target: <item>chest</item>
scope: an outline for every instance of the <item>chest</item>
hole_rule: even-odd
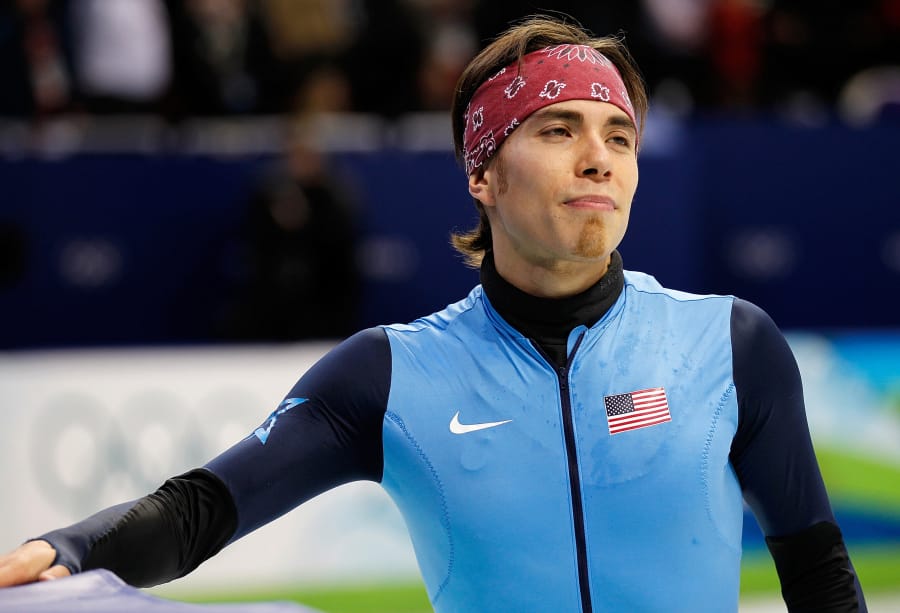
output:
[[[563,494],[570,490],[574,472],[581,488],[599,490],[652,475],[654,479],[671,481],[698,472],[700,459],[709,452],[710,432],[735,432],[736,411],[722,409],[731,385],[728,347],[700,343],[672,342],[651,333],[644,338],[610,329],[599,335],[585,334],[566,368],[556,369],[526,340],[489,344],[478,350],[433,351],[427,360],[411,360],[395,370],[388,412],[395,420],[386,422],[384,442],[387,451],[410,454],[410,462],[428,473],[440,474],[446,494],[468,497],[480,492],[489,498],[477,503],[501,507],[509,502],[504,493],[521,502],[535,490],[529,484],[540,483],[541,496],[551,491]]]

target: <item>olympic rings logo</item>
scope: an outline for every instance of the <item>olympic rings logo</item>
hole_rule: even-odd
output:
[[[223,388],[211,392],[194,406],[175,392],[165,389],[144,389],[124,398],[108,400],[85,392],[61,393],[51,397],[38,409],[30,429],[30,463],[37,488],[48,502],[80,516],[97,511],[106,506],[142,496],[155,490],[165,479],[201,465],[251,433],[268,413],[266,400],[246,389]]]

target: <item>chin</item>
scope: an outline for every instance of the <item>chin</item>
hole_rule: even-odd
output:
[[[609,246],[612,244],[607,235],[608,226],[597,216],[586,223],[580,232],[573,250],[573,254],[578,257],[588,260],[595,260],[607,258],[612,250]]]
[[[602,261],[609,257],[612,249],[608,248],[609,242],[601,240],[594,241],[580,241],[573,251],[573,255],[579,259],[589,261]]]

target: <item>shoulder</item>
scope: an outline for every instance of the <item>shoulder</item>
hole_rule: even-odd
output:
[[[294,387],[294,395],[309,396],[326,396],[346,399],[355,394],[373,395],[380,396],[385,395],[389,386],[391,367],[391,348],[384,330],[376,327],[360,331],[338,344],[326,354],[303,375]]]
[[[773,320],[768,313],[758,306],[744,299],[735,298],[732,310],[732,332],[733,338],[743,341],[755,340],[759,341],[767,339],[782,338],[782,334]]]
[[[692,293],[665,287],[654,276],[641,272],[624,270],[626,291],[638,294],[662,296],[677,302],[687,302],[710,301],[727,304],[734,300],[733,296],[728,295]]]
[[[742,352],[749,357],[760,352],[781,351],[790,351],[786,341],[780,329],[768,313],[758,306],[748,301],[735,297],[731,317],[731,325],[732,341],[736,354]]]
[[[697,294],[665,287],[652,276],[640,272],[625,271],[625,285],[623,305],[627,311],[643,319],[651,317],[665,323],[670,329],[675,328],[686,334],[715,334],[720,341],[726,340],[729,335],[729,322],[734,297],[729,295],[709,294]]]
[[[422,332],[440,332],[445,331],[455,326],[472,320],[472,318],[483,314],[484,295],[482,286],[477,284],[464,299],[448,305],[444,308],[429,315],[421,317],[410,323],[404,324],[393,324],[382,326],[390,338],[394,338],[400,336]]]
[[[416,370],[426,364],[436,364],[448,360],[464,360],[496,343],[498,338],[508,326],[493,309],[479,284],[472,290],[467,297],[439,311],[406,324],[396,324],[383,327],[390,343],[392,364],[396,373],[406,367]]]
[[[783,393],[790,393],[798,388],[800,384],[799,371],[792,351],[783,334],[774,321],[763,309],[752,303],[742,299],[735,298],[731,315],[731,333],[735,383],[737,383],[739,392],[748,392],[752,390],[771,390],[778,389]]]
[[[329,368],[335,366],[343,370],[354,364],[365,364],[382,360],[389,354],[390,350],[384,330],[378,327],[373,327],[359,331],[338,344],[325,355],[315,366],[321,368]]]
[[[753,303],[732,295],[691,293],[665,287],[654,277],[645,273],[625,270],[626,289],[637,295],[664,297],[674,302],[691,303],[716,303],[729,309],[731,325],[731,335],[733,341],[745,347],[752,346],[781,345],[786,343],[780,330],[768,313]]]

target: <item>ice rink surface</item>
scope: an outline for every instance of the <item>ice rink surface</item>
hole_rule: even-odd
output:
[[[313,610],[294,603],[277,602],[246,604],[190,604],[159,598],[127,585],[112,573],[104,570],[95,570],[64,579],[0,590],[0,613],[108,613],[126,611],[136,613],[318,613]],[[871,613],[900,613],[900,594],[880,594],[868,598],[868,608]],[[740,613],[782,613],[787,610],[782,602],[774,599],[745,600],[740,606]]]

